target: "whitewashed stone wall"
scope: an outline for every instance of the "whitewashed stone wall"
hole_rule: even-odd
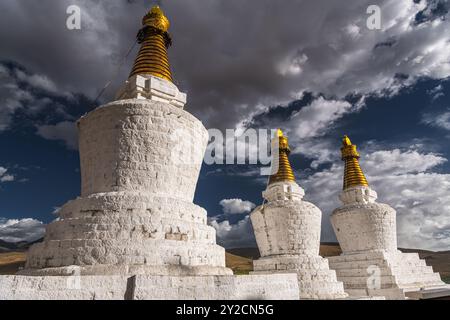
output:
[[[256,209],[252,215],[251,219],[260,252],[263,257],[271,255],[290,254],[295,254],[318,255],[320,246],[320,237],[321,213],[319,209],[311,203],[303,201],[300,202],[287,200],[280,200],[267,203],[263,206]]]
[[[204,153],[208,139],[208,133],[200,121],[187,112],[166,103],[144,100],[132,99],[112,102],[95,110],[78,121],[82,184],[81,196],[85,196],[97,193],[128,191],[167,196],[183,199],[192,203]]]
[[[355,187],[343,191],[340,198],[345,205],[335,210],[331,216],[331,221],[337,238],[341,247],[342,251],[346,254],[376,250],[382,250],[393,251],[397,250],[396,223],[396,211],[388,205],[375,202],[377,196],[375,192],[368,187]]]

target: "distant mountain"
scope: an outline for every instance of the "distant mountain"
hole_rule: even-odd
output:
[[[26,251],[30,248],[29,247],[36,243],[42,242],[43,238],[32,242],[28,242],[24,241],[15,243],[5,241],[0,239],[0,253],[15,252],[21,252]]]

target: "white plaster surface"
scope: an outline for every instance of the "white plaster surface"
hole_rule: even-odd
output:
[[[329,269],[327,260],[319,256],[321,224],[321,210],[314,205],[301,199],[305,192],[294,182],[280,182],[268,186],[263,195],[267,203],[255,209],[250,215],[261,258],[253,262],[254,268],[253,274],[265,274],[296,273],[301,299],[334,299],[347,297],[342,283],[337,281],[335,272]]]
[[[178,198],[192,202],[208,139],[208,133],[200,121],[187,112],[166,103],[135,99],[116,101],[96,109],[80,119],[78,123],[82,186],[81,196],[86,196],[97,193],[116,192],[124,191],[129,192],[141,192],[146,194],[167,196],[171,198]]]

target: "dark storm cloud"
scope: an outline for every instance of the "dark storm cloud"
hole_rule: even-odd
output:
[[[398,85],[393,78],[397,73],[412,75],[411,82],[418,76],[443,77],[450,74],[448,44],[441,42],[449,30],[447,23],[418,30],[410,29],[418,12],[425,10],[427,4],[404,0],[379,0],[383,15],[383,31],[371,31],[366,28],[366,10],[371,0],[332,1],[326,0],[312,1],[232,0],[222,1],[186,0],[182,1],[163,1],[162,5],[172,22],[171,31],[175,44],[169,53],[177,84],[188,93],[189,104],[187,108],[209,126],[230,127],[249,117],[255,109],[291,101],[303,91],[307,90],[340,99],[352,92],[369,93]],[[129,1],[55,0],[23,1],[5,1],[0,4],[0,38],[2,42],[0,57],[17,61],[33,72],[46,75],[62,90],[85,93],[93,98],[115,73],[121,59],[133,42],[142,16],[154,1]],[[71,31],[66,28],[66,8],[73,3],[81,7],[82,13],[82,29]],[[104,98],[111,99],[115,90],[127,77],[134,55],[132,54]],[[395,52],[388,47],[373,52],[375,45],[396,38]]]

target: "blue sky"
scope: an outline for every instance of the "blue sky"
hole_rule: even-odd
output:
[[[328,215],[337,207],[343,169],[339,156],[340,138],[347,133],[360,150],[362,167],[371,185],[379,194],[379,201],[388,203],[397,210],[399,242],[401,246],[445,250],[450,248],[450,113],[450,45],[447,1],[378,1],[383,13],[382,31],[367,30],[365,10],[371,1],[354,0],[354,6],[342,6],[342,1],[309,3],[291,0],[278,7],[269,1],[218,1],[207,4],[196,0],[161,3],[171,21],[174,43],[170,57],[177,85],[188,94],[189,102],[186,109],[202,120],[207,128],[283,128],[289,137],[293,151],[291,159],[299,183],[306,191],[305,198],[320,207],[323,213],[322,241],[335,241]],[[42,225],[55,219],[54,209],[79,195],[80,179],[75,120],[99,104],[93,101],[100,89],[115,73],[121,56],[127,51],[139,26],[140,19],[151,1],[113,1],[106,3],[83,1],[42,1],[39,5],[20,0],[0,3],[0,38],[3,44],[0,52],[0,239],[13,240],[27,239],[43,232]],[[209,212],[210,222],[217,229],[219,242],[229,247],[254,246],[248,214],[252,206],[260,203],[265,179],[260,177],[253,166],[204,165],[199,181],[195,201]],[[82,8],[82,30],[70,31],[65,28],[66,7],[74,2]],[[134,51],[100,102],[111,101],[116,89],[126,78],[134,56]],[[11,228],[26,236],[11,238]],[[8,31],[11,27],[18,31],[14,38]],[[229,12],[228,20],[223,17],[222,12]]]

